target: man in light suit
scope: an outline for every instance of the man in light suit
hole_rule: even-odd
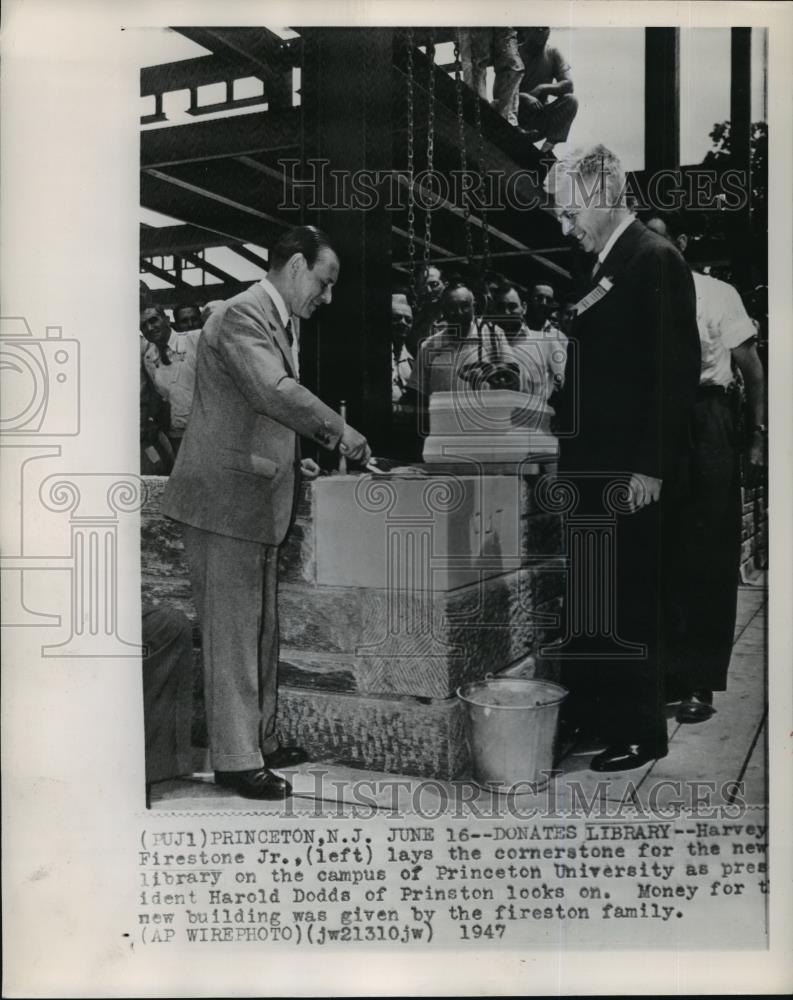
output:
[[[278,652],[277,593],[277,553],[292,523],[298,477],[315,478],[320,470],[312,460],[300,460],[298,434],[313,440],[330,450],[337,448],[350,459],[365,462],[371,456],[365,438],[297,381],[290,316],[308,319],[320,305],[330,302],[340,263],[326,236],[312,226],[288,231],[271,251],[269,276],[221,305],[208,319],[198,349],[195,396],[190,421],[163,500],[163,513],[184,524],[184,542],[203,638],[205,698],[215,782],[251,799],[279,799],[291,795],[291,785],[270,769],[298,764],[308,759],[303,749],[279,746],[275,730]]]

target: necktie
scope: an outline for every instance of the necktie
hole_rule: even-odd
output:
[[[296,377],[299,381],[299,358],[292,327],[291,318],[286,322],[285,330],[289,345]]]

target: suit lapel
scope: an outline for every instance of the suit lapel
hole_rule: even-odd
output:
[[[597,279],[601,280],[605,276],[614,284],[630,259],[643,229],[643,224],[635,220],[621,234],[611,249],[606,259],[597,272]]]
[[[631,257],[642,230],[642,224],[635,220],[621,234],[611,249],[604,262],[600,264],[593,270],[592,279],[587,292],[576,305],[577,315],[581,315],[598,302],[619,282],[621,274]]]
[[[253,291],[262,307],[263,313],[264,326],[268,333],[273,337],[283,356],[287,370],[292,376],[296,377],[293,354],[289,339],[275,304],[262,286],[258,283],[253,286]]]

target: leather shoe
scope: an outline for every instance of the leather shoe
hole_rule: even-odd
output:
[[[215,784],[222,787],[232,789],[244,798],[265,800],[276,800],[288,798],[292,793],[292,787],[290,783],[281,777],[273,773],[267,767],[239,771],[214,771]]]
[[[638,768],[649,762],[666,756],[668,751],[659,751],[654,747],[643,744],[616,744],[609,746],[590,760],[590,769],[597,772],[614,772]]]
[[[702,689],[693,692],[681,701],[676,712],[676,721],[680,723],[697,723],[709,720],[715,713],[712,703],[713,696],[712,691]]]
[[[296,747],[280,746],[273,752],[264,756],[264,767],[273,769],[284,768],[298,765],[306,762],[310,759],[308,754],[302,747]]]

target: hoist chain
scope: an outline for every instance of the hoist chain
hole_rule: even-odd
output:
[[[414,46],[414,31],[410,27],[407,32],[407,159],[408,181],[408,247],[409,271],[412,281],[415,274],[415,193],[413,185],[414,177],[414,60],[413,56]]]
[[[460,149],[461,177],[463,192],[463,211],[465,226],[466,252],[469,266],[472,264],[474,253],[470,218],[471,214],[469,194],[467,188],[467,158],[465,136],[465,126],[463,110],[463,90],[461,52],[461,34],[458,27],[455,31],[454,52],[454,65],[458,135]]]
[[[432,180],[434,161],[435,115],[435,32],[431,28],[427,48],[427,55],[429,76],[428,81],[428,129],[426,171],[431,184]],[[427,202],[425,221],[423,259],[424,273],[426,273],[430,265],[432,222],[432,206]]]
[[[490,270],[490,254],[489,229],[486,204],[488,193],[485,185],[481,210],[483,261],[483,270]],[[478,147],[477,151],[479,175],[482,180],[485,176],[484,144],[482,128],[480,99],[477,94],[475,101],[475,126],[477,134]]]

